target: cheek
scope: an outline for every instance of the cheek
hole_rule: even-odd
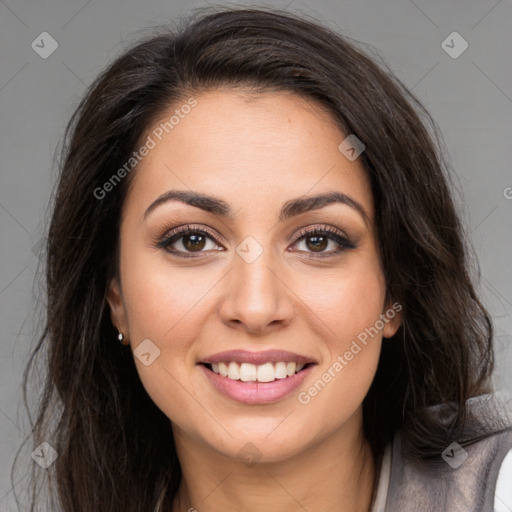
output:
[[[205,293],[202,286],[191,286],[192,274],[181,272],[171,272],[165,265],[157,266],[146,257],[127,257],[122,263],[124,272],[123,289],[126,304],[131,342],[135,362],[140,379],[146,391],[158,408],[169,418],[181,422],[185,420],[193,422],[200,416],[200,411],[196,409],[196,404],[186,391],[189,376],[184,363],[189,355],[191,341],[198,336],[199,326],[194,327],[193,316],[194,306],[200,307],[202,297]],[[137,346],[144,340],[149,339],[153,345],[149,345],[156,357],[151,356],[151,364],[145,365],[137,356]]]
[[[123,292],[126,306],[132,349],[134,351],[142,341],[148,339],[158,348],[160,354],[147,367],[135,356],[135,364],[144,387],[155,404],[169,417],[181,422],[186,420],[193,423],[195,418],[200,417],[204,421],[200,407],[185,390],[190,384],[191,359],[194,341],[200,338],[204,323],[200,320],[207,313],[208,303],[208,292],[212,290],[220,277],[211,269],[185,268],[173,270],[165,259],[165,255],[155,257],[155,253],[138,249],[127,243],[121,258],[121,270],[123,278]]]
[[[329,345],[331,351],[340,351],[366,329],[374,325],[381,315],[385,298],[385,285],[384,278],[377,260],[371,259],[366,259],[346,268],[341,268],[327,275],[322,276],[322,280],[316,280],[316,284],[311,279],[302,277],[295,285],[298,294],[306,306],[316,314],[312,318],[316,318],[319,325],[324,325],[323,336],[330,340]]]
[[[156,344],[163,345],[165,340],[179,338],[179,333],[186,327],[191,337],[194,330],[194,312],[203,309],[208,291],[214,287],[216,280],[211,269],[201,271],[196,268],[173,269],[165,259],[165,255],[155,257],[155,253],[131,250],[127,247],[126,256],[122,258],[123,286],[129,323],[130,335],[136,344],[146,338],[154,339]]]
[[[329,415],[317,420],[312,417],[310,421],[318,423],[317,427],[334,427],[348,418],[360,405],[367,393],[377,369],[381,349],[382,331],[374,326],[383,326],[379,322],[385,298],[385,286],[384,279],[377,260],[366,260],[360,265],[354,265],[345,271],[339,271],[328,278],[322,279],[321,287],[312,288],[308,280],[304,281],[301,291],[304,301],[315,314],[317,326],[321,325],[321,336],[325,343],[325,351],[321,366],[317,372],[316,379],[301,391],[298,402],[307,410],[330,410]]]

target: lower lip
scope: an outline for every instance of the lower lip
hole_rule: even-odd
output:
[[[280,400],[291,393],[300,386],[312,370],[314,366],[313,364],[292,376],[266,383],[256,382],[246,382],[238,380],[233,380],[215,373],[202,364],[199,366],[216,389],[228,397],[241,403],[252,405],[270,403]]]

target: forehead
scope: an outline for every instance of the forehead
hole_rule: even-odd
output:
[[[152,139],[152,147],[137,167],[126,202],[149,203],[157,196],[171,188],[211,193],[222,197],[236,209],[251,203],[270,207],[273,200],[279,198],[279,205],[290,198],[336,190],[352,196],[363,205],[369,217],[373,218],[373,201],[369,181],[364,170],[358,160],[350,161],[339,151],[338,146],[346,137],[329,111],[319,103],[291,93],[275,92],[256,93],[231,89],[217,89],[193,95],[177,102],[161,114],[145,133],[143,140]]]

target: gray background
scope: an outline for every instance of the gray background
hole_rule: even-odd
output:
[[[187,14],[190,9],[208,5],[203,2],[168,1],[28,0],[0,0],[0,227],[1,231],[0,272],[1,355],[0,364],[0,510],[14,510],[9,472],[13,458],[29,427],[21,402],[20,386],[23,368],[37,328],[34,310],[39,292],[34,282],[38,269],[38,255],[47,220],[46,210],[55,176],[54,153],[69,117],[90,82],[127,45],[156,25]],[[259,3],[310,15],[348,36],[374,46],[396,74],[424,103],[441,129],[463,197],[457,199],[481,265],[482,278],[478,289],[495,319],[498,369],[494,382],[498,389],[512,389],[511,354],[512,312],[512,228],[512,155],[511,133],[512,115],[512,74],[510,57],[512,45],[512,2],[508,0],[449,1],[443,0],[341,1],[325,0],[310,2],[286,0],[282,2]],[[58,43],[58,49],[46,59],[41,58],[30,45],[42,32],[48,32]],[[455,30],[470,46],[457,58],[452,58],[440,45]],[[238,1],[230,5],[257,5]]]

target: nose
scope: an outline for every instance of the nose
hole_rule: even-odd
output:
[[[283,272],[279,270],[279,266],[274,257],[271,250],[265,250],[258,258],[250,263],[237,255],[234,256],[233,268],[226,277],[223,299],[220,308],[220,315],[222,320],[228,327],[238,329],[251,334],[263,335],[284,327],[290,323],[293,313],[293,293],[284,280]]]

